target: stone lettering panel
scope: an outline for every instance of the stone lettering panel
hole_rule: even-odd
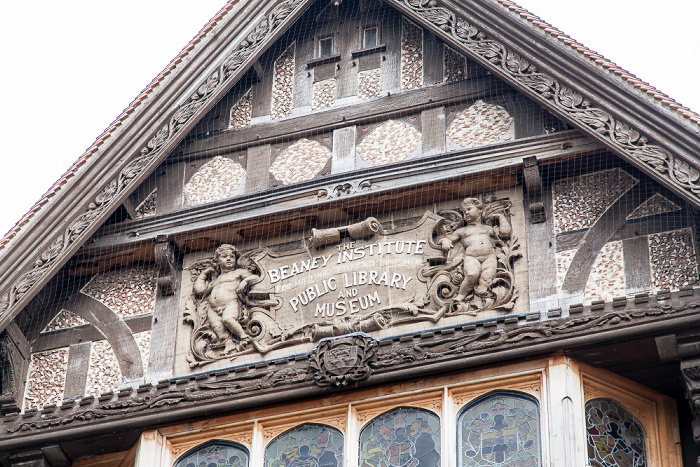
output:
[[[200,255],[185,262],[181,300],[184,306],[176,353],[186,358],[187,368],[180,359],[175,371],[180,374],[191,372],[190,368],[217,362],[217,367],[275,357],[309,349],[323,339],[360,332],[387,336],[512,312],[520,293],[516,287],[515,262],[521,255],[519,242],[513,231],[510,199],[496,199],[487,203],[475,198],[465,198],[458,210],[428,211],[419,219],[394,229],[384,229],[376,218],[370,217],[361,222],[329,228],[312,229],[310,236],[301,242],[302,248],[281,252],[265,247],[242,252],[232,244],[221,244],[211,255]],[[345,357],[337,355],[338,364]]]

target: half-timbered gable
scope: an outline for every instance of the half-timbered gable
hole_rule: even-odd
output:
[[[230,2],[0,243],[0,462],[4,466],[113,466],[360,467],[585,466],[687,466],[699,456],[692,432],[697,410],[698,240],[700,117],[506,0],[271,0]]]

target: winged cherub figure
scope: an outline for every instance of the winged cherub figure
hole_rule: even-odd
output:
[[[464,249],[462,260],[463,278],[454,301],[461,302],[473,293],[481,298],[489,295],[489,289],[496,275],[498,264],[495,245],[497,240],[510,238],[512,227],[506,215],[498,212],[488,219],[483,219],[483,205],[481,201],[475,198],[465,198],[461,204],[461,208],[465,225],[448,234],[440,240],[440,246],[443,251],[448,251],[460,243]],[[484,220],[495,221],[493,226],[483,223]]]
[[[235,246],[228,244],[223,244],[216,250],[213,260],[212,265],[201,272],[194,283],[193,288],[196,295],[208,300],[207,317],[210,325],[219,340],[218,345],[224,345],[224,354],[237,350],[246,345],[248,337],[240,322],[243,317],[245,310],[239,297],[245,294],[250,281],[261,278],[240,264],[238,251]],[[239,345],[235,344],[228,332],[239,339]]]

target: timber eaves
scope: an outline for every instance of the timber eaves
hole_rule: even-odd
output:
[[[562,310],[551,310],[542,317],[539,313],[511,315],[379,340],[369,346],[371,355],[364,361],[366,377],[356,380],[352,388],[364,388],[428,374],[465,370],[486,364],[498,364],[606,342],[632,340],[639,337],[674,333],[700,323],[700,289],[686,288],[676,292],[660,291],[655,295],[642,294],[631,298],[620,298],[608,303],[596,302],[588,306],[574,305],[562,317]],[[323,396],[333,389],[319,383],[317,348],[308,353],[175,378],[104,394],[63,401],[62,406],[49,405],[40,410],[6,414],[0,421],[0,449],[16,449],[50,442],[70,436],[97,435],[136,427],[144,429],[243,410],[257,404]],[[359,343],[375,340],[368,336],[359,338]]]
[[[516,141],[457,151],[334,175],[327,176],[246,195],[163,214],[146,217],[116,225],[111,225],[103,231],[99,231],[78,251],[81,258],[110,251],[117,255],[119,248],[152,241],[160,234],[165,233],[178,237],[206,228],[211,229],[237,222],[271,214],[277,214],[336,201],[340,198],[347,199],[393,191],[461,177],[510,167],[518,170],[524,158],[536,151],[539,162],[545,165],[574,155],[591,154],[605,150],[603,146],[584,137],[576,130],[520,139]],[[340,195],[333,195],[335,187],[349,184],[356,188]],[[316,201],[309,200],[316,197]]]

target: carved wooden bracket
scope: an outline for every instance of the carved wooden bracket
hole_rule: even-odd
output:
[[[156,239],[155,252],[156,266],[158,274],[157,283],[158,289],[160,294],[165,296],[174,294],[177,287],[177,272],[175,266],[175,254],[176,246],[172,243],[167,235],[158,235]]]
[[[30,345],[16,324],[13,321],[0,335],[0,414],[20,411],[21,407],[26,376],[30,355]]]
[[[523,159],[523,176],[526,188],[528,202],[530,215],[530,222],[534,224],[546,222],[546,215],[543,198],[543,188],[536,157],[532,156]]]

